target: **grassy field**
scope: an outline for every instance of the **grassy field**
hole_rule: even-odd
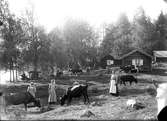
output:
[[[80,80],[81,83],[85,83],[85,79],[89,86],[88,93],[91,103],[90,105],[84,105],[82,99],[73,99],[71,106],[66,106],[54,105],[54,109],[42,113],[37,111],[35,108],[29,108],[27,113],[25,112],[22,105],[18,106],[9,106],[8,109],[10,115],[9,117],[13,119],[14,116],[15,120],[17,118],[31,120],[31,119],[36,120],[45,119],[43,120],[52,119],[137,119],[141,120],[148,119],[156,119],[157,107],[157,103],[155,98],[156,92],[153,84],[152,83],[152,79],[156,80],[158,84],[159,83],[164,83],[167,79],[166,68],[155,68],[151,74],[138,74],[137,76],[138,80],[138,84],[134,84],[125,86],[123,85],[119,85],[119,89],[120,95],[119,97],[114,97],[108,94],[109,88],[109,81],[110,75],[81,75],[77,77],[64,77],[56,80],[57,87],[56,91],[58,97],[62,96],[69,85],[73,84],[73,79]],[[48,94],[47,90],[49,82],[45,81],[46,82],[36,82],[37,86],[37,97],[41,98],[42,104],[44,106],[46,105]],[[7,93],[11,92],[26,91],[27,87],[27,83],[18,83],[13,85],[5,85],[1,86],[5,91]],[[135,100],[144,106],[140,109],[129,108],[125,105],[128,99],[137,99]],[[93,113],[90,115],[84,115],[89,111]],[[17,114],[13,113],[17,111]]]

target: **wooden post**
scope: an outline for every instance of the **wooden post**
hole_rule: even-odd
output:
[[[17,71],[17,65],[15,70],[16,72],[16,81],[18,81],[18,75],[17,77],[18,72],[17,74],[18,69]]]
[[[11,61],[10,63],[10,82],[12,82],[12,77],[11,66]]]

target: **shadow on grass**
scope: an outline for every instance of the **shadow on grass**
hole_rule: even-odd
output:
[[[121,89],[119,93],[120,96],[131,96],[135,95],[135,96],[143,94],[148,94],[152,96],[156,96],[156,90],[152,88],[138,89],[134,89],[136,88],[131,89],[125,88],[127,89]]]
[[[153,81],[150,79],[138,79],[138,83],[151,84],[153,84]],[[155,83],[156,83],[160,84],[165,82],[167,81],[163,81],[159,80],[157,81],[155,78]]]
[[[163,76],[167,76],[167,69],[163,69],[155,68],[157,69],[152,69],[152,72],[147,72],[146,74],[154,75]]]

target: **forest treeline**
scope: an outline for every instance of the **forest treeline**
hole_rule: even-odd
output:
[[[89,67],[96,68],[99,66],[99,62],[100,58],[108,54],[111,54],[116,57],[119,57],[129,52],[134,49],[141,49],[151,54],[153,50],[167,50],[167,13],[160,12],[159,16],[154,20],[150,19],[146,14],[143,8],[139,8],[134,16],[133,20],[130,21],[125,13],[120,14],[120,16],[116,22],[106,25],[103,38],[101,40],[101,35],[86,21],[78,19],[69,19],[65,22],[64,26],[60,28],[56,27],[47,34],[45,27],[42,26],[36,23],[36,19],[34,15],[33,10],[25,10],[25,16],[19,17],[11,13],[9,9],[8,2],[5,0],[0,0],[0,19],[3,24],[0,27],[0,33],[1,37],[0,42],[0,65],[1,69],[12,69],[25,70],[32,67],[34,71],[39,70],[46,75],[54,71],[54,67],[63,68],[73,67],[77,67],[79,66],[83,68]]]

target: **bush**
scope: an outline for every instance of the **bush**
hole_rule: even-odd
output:
[[[99,91],[97,87],[93,87],[95,88],[92,88],[91,92],[94,93],[98,93]]]
[[[149,87],[148,89],[147,87],[147,93],[152,96],[156,96],[157,94],[156,90],[153,88]]]

